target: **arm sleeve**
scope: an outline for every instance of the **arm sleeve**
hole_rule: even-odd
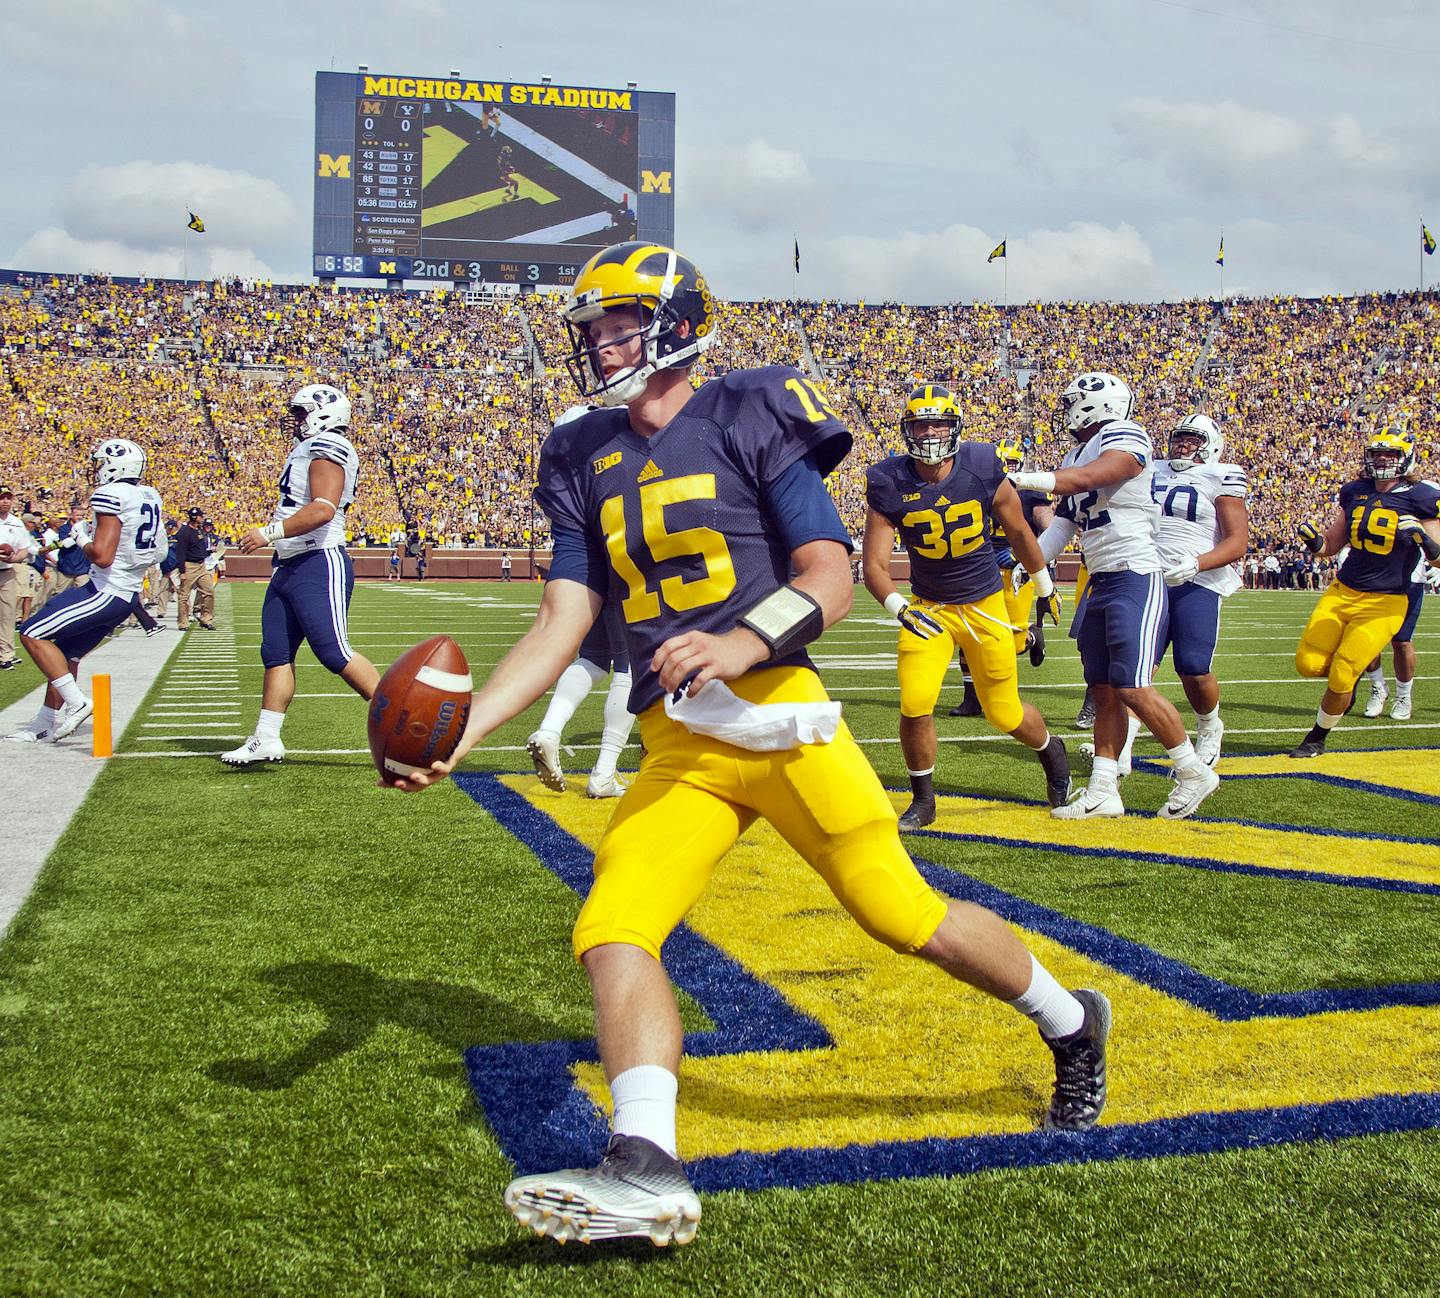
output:
[[[853,550],[853,542],[843,525],[834,502],[824,485],[823,476],[812,455],[807,455],[788,467],[779,477],[762,484],[760,499],[772,518],[788,552],[811,541],[825,539],[836,541],[845,546],[847,553]]]
[[[1069,518],[1058,517],[1045,529],[1038,539],[1046,564],[1052,563],[1079,531],[1078,525]]]
[[[792,367],[773,367],[752,373],[730,433],[737,459],[762,485],[771,482],[803,457],[811,456],[821,476],[827,476],[849,453],[852,435],[817,394],[818,389]]]
[[[344,445],[320,438],[311,439],[308,448],[311,460],[322,459],[335,463],[343,468],[350,467],[355,461],[354,452]]]
[[[119,515],[124,507],[118,497],[102,488],[94,492],[89,501],[89,507],[93,513]]]
[[[569,460],[563,449],[564,437],[553,433],[542,445],[534,495],[537,502],[550,521],[557,535],[562,528],[582,533],[587,530],[584,508]]]
[[[1230,496],[1242,498],[1248,493],[1248,481],[1246,471],[1238,465],[1226,465],[1222,473],[1221,483],[1216,496]]]
[[[553,558],[546,580],[564,579],[575,581],[604,596],[608,587],[608,566],[597,542],[580,529],[557,525],[553,529]]]
[[[1099,435],[1101,453],[1110,450],[1120,450],[1132,454],[1143,467],[1150,461],[1152,454],[1152,446],[1148,435],[1134,425],[1121,425],[1110,429],[1102,429]]]

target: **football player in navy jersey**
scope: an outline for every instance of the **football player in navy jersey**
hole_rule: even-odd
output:
[[[952,394],[939,384],[923,384],[912,390],[900,422],[905,449],[868,469],[864,572],[867,589],[900,623],[897,663],[901,694],[900,740],[912,786],[912,803],[899,821],[901,830],[916,830],[935,821],[933,777],[938,750],[933,711],[956,647],[964,653],[986,720],[1036,752],[1045,773],[1049,806],[1061,806],[1070,795],[1069,764],[1064,746],[1034,706],[1019,699],[1015,636],[1023,646],[1024,622],[1017,627],[1005,600],[1004,584],[991,540],[993,520],[997,518],[1015,555],[1033,572],[1035,589],[1046,599],[1054,597],[1053,582],[994,445],[961,441],[962,416]],[[910,558],[911,599],[896,590],[889,567],[897,530]]]
[[[537,497],[553,524],[554,560],[535,622],[473,697],[469,723],[454,756],[396,784],[407,792],[440,780],[477,742],[536,701],[568,666],[606,599],[619,602],[634,675],[632,698],[645,750],[639,773],[619,802],[595,856],[595,881],[577,920],[573,946],[592,983],[599,1050],[614,1104],[612,1137],[601,1165],[519,1178],[505,1190],[506,1204],[521,1223],[561,1240],[633,1235],[683,1243],[694,1236],[701,1209],[676,1154],[675,1110],[683,1033],[660,953],[663,942],[703,892],[716,862],[756,818],[767,819],[818,872],[867,933],[1007,1002],[1036,1022],[1055,1056],[1056,1080],[1046,1126],[1073,1131],[1092,1127],[1104,1105],[1109,1003],[1098,991],[1066,992],[996,915],[976,905],[944,901],[927,886],[901,845],[890,800],[818,678],[805,647],[851,605],[850,541],[822,480],[848,452],[851,438],[815,385],[788,366],[734,371],[695,390],[687,372],[714,338],[716,310],[708,284],[693,264],[668,248],[634,241],[598,252],[578,274],[565,313],[575,347],[569,363],[582,395],[605,406],[554,431],[542,447]]]
[[[1353,704],[1355,685],[1368,665],[1400,630],[1405,620],[1411,574],[1421,554],[1432,564],[1440,559],[1440,491],[1414,474],[1415,447],[1409,434],[1391,430],[1374,435],[1365,450],[1363,475],[1342,486],[1337,509],[1323,531],[1307,521],[1299,529],[1299,536],[1313,555],[1328,556],[1350,547],[1334,582],[1324,592],[1307,622],[1295,654],[1296,671],[1303,677],[1327,677],[1327,687],[1318,709],[1316,723],[1289,756],[1296,758],[1316,757],[1324,751],[1329,732]]]
[[[1008,616],[1016,627],[1015,646],[1017,654],[1028,649],[1031,665],[1039,667],[1045,658],[1044,618],[1048,613],[1058,627],[1059,608],[1058,595],[1037,602],[1037,585],[1031,581],[1024,581],[1017,587],[1012,579],[1019,562],[1007,539],[1004,524],[991,517],[991,536],[1002,578]],[[1055,518],[1054,501],[1048,493],[1025,489],[1017,492],[1024,522],[1037,538]],[[1022,471],[1026,458],[1025,446],[1016,439],[1002,439],[996,448],[1006,473]]]

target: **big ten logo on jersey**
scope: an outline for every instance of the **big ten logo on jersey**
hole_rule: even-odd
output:
[[[987,882],[971,850],[1030,852],[1065,879],[1090,868],[1109,827],[1037,818],[1032,809],[980,798],[942,796],[930,854],[946,864],[921,863],[928,881],[944,895],[989,906],[1012,924],[1063,985],[1102,987],[1115,1005],[1110,1106],[1094,1134],[1062,1141],[1038,1128],[1051,1081],[1049,1057],[1030,1028],[1005,1006],[959,988],[942,988],[924,962],[899,957],[864,934],[817,876],[763,820],[739,841],[665,951],[667,974],[699,1003],[715,1026],[688,1035],[680,1083],[680,1152],[700,1190],[944,1175],[1092,1159],[1151,1158],[1377,1132],[1440,1127],[1432,1045],[1440,1031],[1440,958],[1417,950],[1376,985],[1345,987],[1323,953],[1299,960],[1278,989],[1220,942],[1191,941],[1188,958],[1044,905],[1044,883],[1031,881],[1020,895]],[[1145,870],[1221,882],[1241,924],[1305,924],[1304,890],[1340,885],[1393,902],[1407,932],[1433,914],[1440,891],[1440,842],[1357,834],[1352,852],[1337,852],[1334,834],[1233,823],[1202,841],[1180,823],[1153,821],[1128,827],[1125,853]],[[604,1149],[607,1093],[592,1040],[496,1044],[467,1050],[469,1079],[502,1148],[522,1174]],[[582,895],[590,887],[592,854],[610,816],[603,804],[545,797],[532,776],[463,775],[463,789],[566,884]],[[1336,774],[1311,777],[1340,783],[1361,770],[1412,797],[1440,801],[1440,772],[1419,771],[1411,753],[1334,754]],[[1298,890],[1294,916],[1274,914],[1274,889]],[[1273,778],[1275,758],[1237,759],[1259,778]]]

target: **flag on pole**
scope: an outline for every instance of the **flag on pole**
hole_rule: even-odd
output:
[[[205,233],[205,226],[203,220],[193,212],[189,212],[189,220],[187,224],[187,228],[197,233],[201,234]]]
[[[1223,267],[1225,254],[1224,251],[1224,240],[1222,235],[1220,239],[1219,247],[1215,263]]]
[[[1423,250],[1426,255],[1433,255],[1436,249],[1436,240],[1434,236],[1428,229],[1422,221],[1422,244]]]
[[[794,270],[797,275],[800,271],[800,252],[798,244],[798,237],[796,237],[794,244]]]
[[[1006,258],[1007,254],[1006,247],[1008,240],[1002,240],[990,254],[987,258],[987,264],[998,258]]]

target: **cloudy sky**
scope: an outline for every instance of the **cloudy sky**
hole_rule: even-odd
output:
[[[990,248],[1008,238],[1009,298],[1179,298],[1217,291],[1216,242],[1225,229],[1227,292],[1355,292],[1417,285],[1421,216],[1440,234],[1439,106],[1433,84],[1440,53],[1440,6],[1433,0],[1307,0],[1304,5],[1258,0],[828,0],[823,3],[533,0],[499,7],[452,0],[47,0],[0,0],[0,90],[7,182],[0,190],[0,265],[176,275],[188,248],[188,271],[306,279],[310,262],[314,72],[332,67],[442,76],[453,66],[470,78],[649,87],[677,92],[677,241],[729,298],[790,293],[791,234],[800,238],[805,296],[932,301],[1001,297],[1003,263],[985,264]],[[200,211],[210,231],[201,239],[184,231],[185,209]],[[1440,279],[1440,255],[1425,262],[1426,280]]]

